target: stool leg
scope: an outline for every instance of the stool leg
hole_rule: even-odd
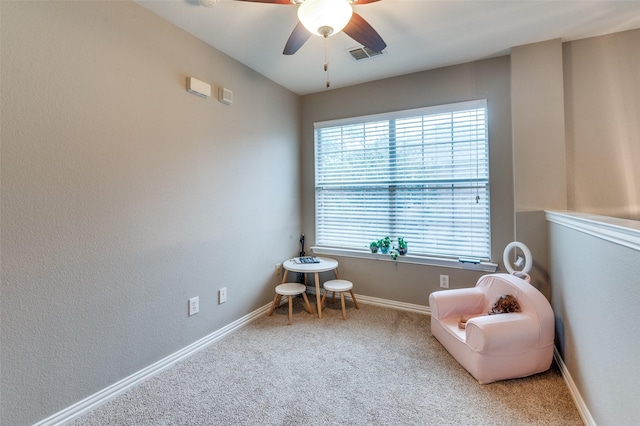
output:
[[[313,314],[313,310],[312,309],[308,299],[306,295],[307,294],[303,292],[302,295],[307,309],[310,314]]]
[[[277,306],[280,294],[276,294],[274,298],[274,300],[270,310],[268,314],[268,316],[271,316]]]
[[[332,305],[335,301],[335,292],[332,292],[332,296],[330,304],[331,303]]]
[[[346,312],[345,301],[344,292],[340,292],[341,301],[342,311],[343,320],[346,320]]]
[[[321,306],[324,307],[324,305],[328,292],[325,288],[325,290],[322,297],[321,302]]]
[[[288,302],[289,306],[289,325],[293,324],[292,323],[293,304],[293,298],[292,296],[288,296],[289,300]]]
[[[354,294],[352,290],[349,290],[353,301],[356,308],[357,309],[359,309],[359,306],[357,302]]]

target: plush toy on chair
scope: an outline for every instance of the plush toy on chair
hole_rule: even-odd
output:
[[[549,302],[538,290],[527,282],[513,275],[507,274],[492,274],[481,277],[474,288],[457,289],[438,291],[431,294],[429,299],[431,312],[431,329],[434,336],[461,365],[479,382],[485,384],[500,380],[523,377],[549,370],[553,356],[554,330],[554,316]]]

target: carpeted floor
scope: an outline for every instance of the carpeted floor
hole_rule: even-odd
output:
[[[271,316],[263,316],[106,404],[73,423],[79,425],[443,425],[583,425],[560,374],[555,366],[547,372],[527,378],[480,385],[448,354],[430,333],[429,316],[360,303],[359,311],[347,302],[347,321],[342,320],[339,303],[326,306],[321,320],[304,312],[302,299],[296,298],[293,325],[287,325],[288,308],[284,305]]]

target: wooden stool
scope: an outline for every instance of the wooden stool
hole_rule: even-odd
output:
[[[306,295],[306,285],[295,283],[284,283],[279,285],[275,289],[276,295],[268,315],[271,316],[273,312],[280,304],[281,298],[283,295],[289,297],[288,303],[289,307],[289,325],[292,325],[293,302],[293,297],[302,293],[307,310],[311,314],[313,314],[310,304]]]
[[[340,293],[342,309],[342,315],[344,320],[346,320],[346,312],[345,303],[344,292],[349,291],[350,293],[356,309],[359,309],[359,307],[353,292],[352,290],[353,286],[352,282],[346,280],[338,279],[326,281],[323,286],[325,290],[324,294],[322,298],[321,306],[323,306],[328,292],[332,292],[332,304],[335,297],[336,292]]]

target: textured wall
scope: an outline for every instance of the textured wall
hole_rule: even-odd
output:
[[[515,198],[516,211],[534,211],[547,209],[566,210],[566,169],[562,45],[561,41],[559,39],[513,48],[511,54],[511,90],[514,156]]]
[[[303,97],[302,123],[303,127],[303,214],[306,234],[309,238],[310,245],[314,244],[315,224],[313,128],[313,122],[478,99],[487,99],[490,143],[492,254],[494,262],[501,262],[503,249],[513,238],[514,221],[513,182],[510,106],[510,71],[509,56],[412,74],[315,94]],[[341,274],[357,283],[356,292],[370,296],[423,305],[428,305],[428,297],[431,292],[439,289],[439,274],[450,275],[450,287],[468,287],[474,285],[481,273],[449,268],[443,268],[349,258],[339,258]]]
[[[516,217],[515,239],[527,245],[533,255],[534,265],[530,273],[534,286],[550,297],[548,245],[544,209],[564,210],[567,204],[565,128],[563,78],[562,42],[558,39],[550,41],[514,47],[511,52],[511,97],[512,101],[514,190]]]
[[[300,229],[299,172],[299,97],[192,37],[135,4],[127,2],[4,2],[0,3],[2,68],[1,189],[1,242],[2,246],[1,317],[0,425],[28,425],[45,418],[196,341],[271,301],[275,263],[296,253]],[[234,90],[234,104],[228,107],[211,98],[205,100],[184,91],[187,75]],[[200,314],[187,317],[187,298],[200,296]],[[217,305],[217,289],[228,287],[228,303]]]
[[[599,425],[631,425],[640,424],[640,408],[637,403],[638,379],[640,372],[638,357],[640,350],[640,324],[633,318],[640,298],[640,287],[637,280],[640,275],[640,252],[637,247],[639,225],[636,221],[635,231],[624,238],[635,242],[636,248],[631,248],[593,236],[590,228],[585,232],[555,223],[550,223],[550,241],[552,292],[552,303],[556,319],[556,344],[571,376],[595,423]]]
[[[635,30],[571,42],[564,45],[564,62],[567,150],[568,209],[572,210],[635,220],[640,219],[640,90],[638,79],[640,71],[640,30]]]

